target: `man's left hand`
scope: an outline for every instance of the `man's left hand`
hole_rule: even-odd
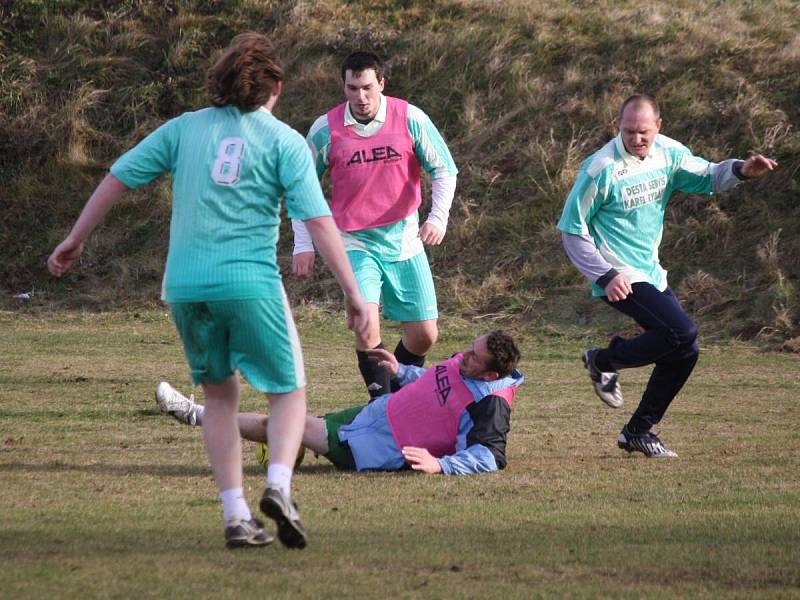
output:
[[[434,474],[441,473],[442,469],[439,461],[424,448],[406,446],[402,450],[402,454],[413,470],[422,471],[429,474]]]
[[[745,177],[752,178],[756,178],[765,174],[766,172],[774,170],[777,166],[777,162],[760,154],[756,154],[745,160],[740,170]]]
[[[434,225],[426,221],[419,229],[419,236],[423,243],[430,245],[439,245],[442,241],[444,236],[444,232]]]

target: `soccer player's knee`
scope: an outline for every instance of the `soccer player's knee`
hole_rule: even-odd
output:
[[[436,342],[438,338],[438,327],[434,322],[423,327],[416,328],[410,331],[407,330],[404,335],[404,343],[409,350],[417,354],[425,355],[428,351]]]
[[[689,321],[686,325],[669,329],[665,333],[665,337],[669,345],[674,349],[682,348],[697,347],[696,341],[698,332],[696,326],[693,322]]]
[[[423,339],[424,343],[430,348],[435,344],[438,339],[438,328],[435,324],[432,327],[428,328],[425,332]]]
[[[696,343],[698,332],[697,328],[694,322],[690,322],[687,327],[683,328],[679,333],[681,340],[681,345],[688,346],[693,346],[699,353],[699,348]]]

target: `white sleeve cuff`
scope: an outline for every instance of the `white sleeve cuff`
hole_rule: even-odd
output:
[[[314,252],[314,246],[310,235],[303,221],[296,219],[292,219],[292,226],[294,234],[294,245],[293,254],[296,254],[306,252]]]
[[[426,221],[439,228],[443,232],[445,232],[448,224],[449,213],[455,193],[457,177],[455,176],[432,179],[432,205],[431,210]]]

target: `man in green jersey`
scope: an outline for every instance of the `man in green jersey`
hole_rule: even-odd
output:
[[[443,239],[455,190],[457,170],[446,144],[428,116],[420,109],[400,99],[384,95],[385,64],[372,52],[354,52],[340,66],[346,101],[320,117],[313,123],[307,136],[320,178],[329,171],[332,182],[331,207],[360,288],[369,306],[372,326],[365,336],[356,335],[356,351],[359,368],[372,398],[389,392],[391,375],[366,353],[369,349],[382,348],[379,313],[381,303],[384,316],[402,323],[402,337],[394,352],[401,364],[423,366],[425,355],[436,341],[438,312],[433,280],[423,244],[438,245]],[[295,220],[294,275],[307,277],[314,265],[314,249],[301,222]],[[425,222],[419,227],[417,213],[421,200],[419,171],[425,171],[431,179],[432,208]]]
[[[126,190],[146,184],[167,171],[172,175],[173,200],[169,247],[162,296],[169,303],[195,384],[202,384],[207,401],[203,436],[223,507],[226,545],[230,548],[267,545],[274,540],[252,516],[243,494],[241,447],[236,421],[240,396],[240,371],[252,386],[267,395],[272,409],[268,435],[273,442],[266,487],[260,502],[261,511],[277,523],[278,537],[289,548],[303,548],[307,537],[290,494],[292,469],[303,436],[306,415],[305,376],[299,341],[280,276],[275,256],[282,198],[291,218],[304,220],[314,242],[344,290],[349,324],[360,336],[369,328],[369,314],[349,266],[341,239],[323,196],[309,152],[302,136],[274,117],[271,112],[282,90],[283,73],[269,39],[257,33],[237,35],[209,72],[208,87],[213,106],[169,120],[116,161],[89,200],[70,233],[47,260],[50,272],[61,277],[81,254],[85,240]]]
[[[757,154],[744,161],[732,159],[716,164],[695,156],[681,143],[659,134],[662,123],[657,103],[651,96],[637,94],[627,99],[620,109],[619,134],[584,162],[566,202],[558,226],[567,255],[592,285],[593,293],[614,308],[633,318],[644,330],[643,334],[627,339],[615,337],[607,349],[590,348],[583,355],[583,362],[588,371],[596,394],[612,408],[622,404],[618,370],[655,364],[642,399],[633,415],[618,436],[618,446],[629,452],[638,451],[649,457],[677,457],[651,430],[662,418],[671,402],[691,374],[699,354],[696,326],[683,310],[667,283],[666,272],[660,265],[658,254],[666,206],[672,191],[711,194],[730,189],[744,180],[761,176],[778,166],[775,161]]]

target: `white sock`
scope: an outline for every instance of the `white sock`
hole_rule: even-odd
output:
[[[226,489],[219,494],[223,505],[224,518],[226,522],[237,519],[248,521],[253,517],[244,496],[242,487]]]
[[[290,495],[291,490],[292,468],[288,466],[276,463],[270,463],[267,472],[267,484],[276,484],[286,495]]]
[[[205,409],[204,405],[196,405],[195,413],[196,415],[196,425],[198,426],[202,426],[202,421]]]

